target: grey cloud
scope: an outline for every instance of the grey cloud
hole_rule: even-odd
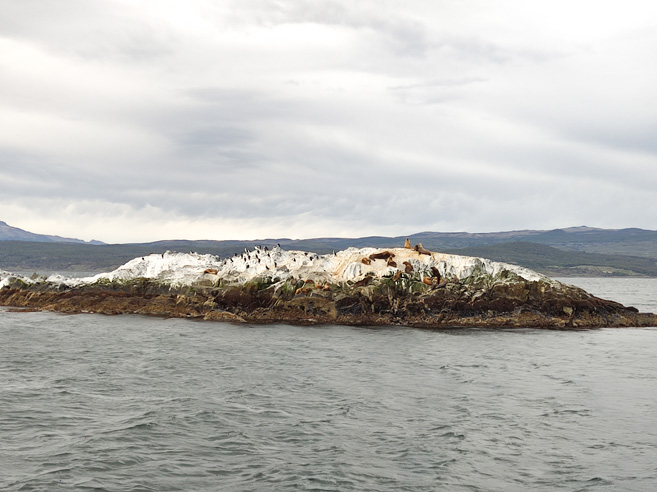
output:
[[[462,77],[460,78],[454,78],[432,79],[414,83],[394,86],[389,87],[389,90],[394,91],[404,91],[429,88],[456,88],[470,85],[484,82],[488,79],[477,77]]]
[[[192,130],[186,133],[182,136],[181,141],[184,145],[194,148],[211,147],[241,146],[252,142],[254,139],[253,133],[242,129],[228,127],[214,126],[210,126]]]
[[[43,0],[27,0],[16,2],[9,0],[0,3],[3,14],[0,18],[0,32],[2,36],[31,42],[48,51],[93,61],[115,60],[141,63],[172,54],[177,40],[171,31],[161,25],[154,27],[143,21],[134,18],[132,9],[109,0],[65,0],[54,2]]]
[[[544,63],[565,56],[559,51],[550,51],[520,47],[507,47],[497,42],[476,36],[462,36],[449,35],[438,38],[431,47],[453,58],[473,63],[481,63],[506,64],[512,62]]]
[[[657,156],[657,140],[655,136],[657,132],[657,121],[632,121],[626,122],[621,120],[592,121],[575,125],[565,122],[559,127],[554,127],[555,132],[572,141],[589,143],[601,147],[634,153]]]
[[[192,101],[203,105],[201,109],[193,108],[186,109],[188,116],[205,120],[238,121],[248,121],[252,119],[287,117],[299,114],[300,103],[289,99],[276,98],[263,91],[218,88],[214,87],[199,87],[186,90],[182,93]]]
[[[239,8],[233,10],[233,17],[243,22],[255,22],[262,25],[273,26],[284,24],[309,23],[330,26],[337,26],[355,29],[368,29],[384,38],[391,49],[401,55],[412,56],[424,56],[430,47],[426,26],[399,11],[393,16],[381,15],[377,8],[361,4],[331,0],[323,2],[316,2],[308,0],[281,2],[268,0],[240,1]]]
[[[0,189],[4,196],[13,196],[17,197],[26,196],[32,197],[46,195],[67,195],[70,184],[75,184],[79,174],[59,162],[36,155],[30,154],[12,149],[0,148]]]
[[[486,230],[572,225],[645,225],[657,219],[657,212],[644,207],[657,184],[653,169],[655,121],[650,112],[636,110],[651,100],[648,91],[627,107],[620,91],[606,95],[616,103],[607,113],[594,112],[590,104],[573,105],[582,93],[558,80],[570,76],[568,63],[554,63],[563,47],[544,53],[541,43],[516,43],[459,27],[450,33],[431,24],[436,12],[426,4],[414,11],[397,3],[297,2],[192,2],[189,13],[215,11],[218,20],[207,41],[172,21],[170,25],[141,18],[124,3],[75,1],[65,2],[3,2],[9,15],[0,19],[2,34],[48,51],[55,70],[60,57],[77,70],[74,81],[61,76],[57,92],[34,78],[29,90],[15,92],[32,104],[20,106],[11,95],[0,107],[22,121],[15,145],[7,135],[0,136],[0,191],[2,199],[30,206],[46,199],[65,204],[95,203],[95,215],[117,210],[128,215],[156,209],[149,217],[169,216],[196,221],[220,219],[296,225],[280,235],[302,235],[317,223],[342,230],[411,233],[420,230]],[[295,34],[288,24],[321,24],[321,44],[333,34],[346,45],[327,63]],[[78,80],[106,73],[109,88],[116,81],[120,91],[77,96]],[[69,142],[58,141],[42,129],[22,138],[34,128],[57,129],[57,122],[68,125],[64,134]],[[254,45],[250,36],[275,40],[275,48]],[[597,81],[580,73],[585,92]],[[108,103],[97,109],[94,97],[107,97]],[[227,4],[235,9],[232,17],[225,15]],[[116,70],[104,71],[107,59]]]
[[[473,85],[478,84],[485,83],[487,79],[476,77],[465,77],[463,78],[455,78],[433,79],[423,81],[410,84],[399,85],[390,87],[388,89],[395,99],[403,103],[424,105],[431,104],[440,104],[457,100],[462,97],[463,90]]]
[[[224,172],[234,168],[257,168],[267,161],[264,155],[252,149],[252,145],[257,141],[255,133],[237,128],[217,126],[203,126],[184,131],[179,135],[174,136],[180,146],[178,152],[181,159],[187,162],[186,169],[205,173],[209,167],[220,169]]]
[[[275,26],[284,24],[307,23],[350,28],[356,30],[368,30],[380,36],[391,51],[401,56],[417,57],[422,59],[435,55],[448,57],[463,62],[504,64],[515,61],[542,63],[564,55],[559,51],[548,50],[525,47],[510,47],[477,35],[459,35],[445,29],[439,30],[432,27],[429,22],[432,17],[441,16],[441,4],[437,3],[428,8],[421,8],[419,15],[410,15],[396,3],[383,2],[379,5],[372,5],[335,0],[316,2],[311,0],[289,1],[255,0],[241,0],[238,7],[233,10],[233,16],[246,23],[253,22],[267,26]]]

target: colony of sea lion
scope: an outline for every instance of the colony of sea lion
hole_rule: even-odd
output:
[[[0,271],[0,305],[74,313],[93,312],[108,314],[144,314],[254,323],[286,322],[291,323],[402,325],[440,328],[449,327],[533,327],[565,329],[610,326],[656,326],[657,318],[654,314],[638,313],[636,309],[595,297],[579,288],[562,283],[522,267],[479,258],[445,254],[428,250],[419,244],[412,248],[407,238],[404,248],[350,248],[327,255],[284,250],[279,246],[269,249],[255,248],[225,259],[210,255],[167,252],[136,258],[113,271],[85,278],[48,277],[28,278]]]

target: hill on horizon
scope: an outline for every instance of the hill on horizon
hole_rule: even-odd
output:
[[[7,226],[0,221],[0,269],[18,272],[36,271],[41,272],[98,272],[109,271],[136,257],[169,250],[174,251],[206,253],[227,257],[258,245],[271,247],[278,244],[285,249],[293,249],[324,254],[352,247],[368,247],[387,248],[403,246],[406,237],[414,244],[421,243],[430,250],[472,256],[479,256],[524,266],[552,276],[657,276],[657,231],[632,228],[614,230],[593,228],[584,226],[546,231],[532,230],[483,233],[451,232],[447,233],[426,231],[408,236],[389,237],[377,236],[356,238],[266,239],[251,241],[229,240],[165,240],[146,243],[112,244],[92,243],[53,236],[38,235]],[[17,239],[16,230],[28,235],[29,239]],[[8,229],[13,236],[1,236]]]
[[[276,238],[253,240],[163,240],[141,243],[120,243],[111,245],[129,247],[137,245],[169,246],[185,248],[189,246],[227,250],[235,247],[237,251],[256,245],[270,245],[281,244],[289,248],[310,249],[318,253],[325,253],[351,246],[360,247],[393,247],[403,243],[407,236],[415,243],[422,242],[424,246],[434,250],[455,249],[485,246],[513,242],[529,242],[547,245],[561,249],[606,254],[610,253],[649,257],[657,257],[657,231],[636,228],[614,229],[604,229],[585,226],[580,226],[549,230],[521,230],[479,233],[425,231],[406,236],[372,236],[355,238],[325,237],[302,239]],[[0,220],[0,241],[12,241],[58,243],[73,243],[91,245],[105,245],[100,241],[86,241],[78,239],[32,233],[9,225]]]
[[[88,242],[83,240],[73,238],[69,238],[53,235],[46,235],[29,232],[19,228],[10,226],[5,221],[0,221],[0,241],[14,241],[35,242],[58,243],[70,243],[93,244],[97,245],[104,244],[103,242],[94,240]]]

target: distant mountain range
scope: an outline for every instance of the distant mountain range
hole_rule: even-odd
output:
[[[552,276],[646,276],[657,277],[657,231],[632,228],[612,230],[582,226],[545,231],[533,230],[481,233],[453,232],[422,232],[408,236],[413,244],[421,243],[430,250],[473,256],[479,256],[524,266]],[[406,236],[388,237],[376,236],[359,238],[267,239],[252,241],[213,241],[169,240],[146,243],[124,244],[105,244],[29,233],[0,223],[0,269],[15,271],[76,271],[95,272],[108,271],[136,257],[168,250],[208,253],[226,257],[258,245],[271,247],[279,243],[283,248],[310,251],[323,254],[351,247],[401,247]]]
[[[32,233],[19,228],[13,227],[2,221],[0,221],[0,241],[23,241],[27,242],[70,243],[97,244],[105,244],[101,242],[93,240],[88,242],[78,239],[70,238],[66,238],[58,236],[46,235]]]

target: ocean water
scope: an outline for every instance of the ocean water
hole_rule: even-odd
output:
[[[0,490],[17,491],[99,490],[122,491],[210,490],[231,491],[292,490],[524,491],[529,490],[600,491],[652,491],[657,489],[657,329],[608,329],[566,332],[533,330],[422,330],[393,327],[299,327],[284,325],[250,326],[133,316],[65,315],[49,313],[16,313],[3,310],[0,319]],[[566,279],[573,284],[587,283],[595,294],[655,310],[655,279]]]

